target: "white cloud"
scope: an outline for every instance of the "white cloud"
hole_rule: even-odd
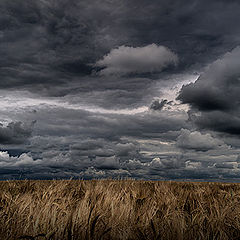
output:
[[[115,49],[112,49],[109,54],[106,55],[94,65],[100,67],[106,67],[100,71],[100,75],[109,75],[113,74],[122,75],[132,73],[160,72],[165,68],[170,65],[177,65],[178,61],[177,55],[167,48],[163,46],[159,46],[155,44],[151,44],[143,47],[133,47],[121,46]]]
[[[186,169],[200,169],[202,167],[202,163],[200,162],[192,162],[188,160],[188,161],[185,162],[185,165]]]
[[[166,169],[179,168],[181,164],[178,160],[177,158],[173,157],[169,159],[161,159],[158,157],[154,157],[150,162],[146,162],[144,163],[140,161],[135,159],[131,160],[128,161],[127,166],[130,169],[137,169],[141,168],[150,169]]]
[[[105,175],[106,173],[102,170],[97,170],[93,167],[89,167],[86,171],[80,173],[80,175],[88,176],[93,177],[93,176],[96,177],[100,177]]]
[[[30,154],[24,153],[22,154],[18,157],[14,157],[9,155],[7,151],[0,151],[0,166],[3,167],[16,167],[25,166],[34,165],[42,162],[40,161],[42,160],[38,160],[34,161]]]

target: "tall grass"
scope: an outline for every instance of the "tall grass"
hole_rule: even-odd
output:
[[[240,239],[240,184],[235,184],[158,182],[126,180],[93,180],[89,181],[77,180],[67,180],[59,181],[14,181],[0,182],[0,240],[27,239],[37,240],[46,239],[59,240],[64,239],[68,240],[83,239],[89,240],[94,239],[139,239],[143,240],[172,239],[188,240],[199,239],[222,239]]]

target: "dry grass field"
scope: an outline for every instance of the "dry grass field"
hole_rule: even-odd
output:
[[[59,240],[64,239],[69,240],[84,239],[88,240],[93,239],[127,239],[131,240],[138,239],[144,240],[171,239],[189,240],[198,239],[222,239],[240,239],[240,184],[160,182],[125,180],[96,180],[86,181],[80,180],[26,181],[6,181],[0,182],[0,240],[29,239],[33,240],[50,239]]]

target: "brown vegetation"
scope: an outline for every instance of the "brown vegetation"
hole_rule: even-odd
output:
[[[240,184],[235,184],[158,182],[126,180],[93,180],[89,181],[75,180],[66,180],[62,181],[14,181],[0,182],[0,240],[30,239],[34,240],[47,239],[62,240],[89,239],[139,239],[143,240],[172,239],[192,240],[197,239],[232,239],[240,239]]]

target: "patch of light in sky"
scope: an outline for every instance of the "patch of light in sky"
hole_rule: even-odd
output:
[[[106,109],[94,106],[90,106],[79,104],[73,104],[59,98],[36,97],[37,96],[25,91],[0,91],[0,105],[2,111],[12,111],[19,112],[24,111],[28,108],[34,110],[34,108],[39,109],[48,107],[49,108],[61,108],[77,110],[82,110],[91,112],[95,113],[112,114],[121,114],[132,115],[145,112],[149,110],[149,106],[142,106],[137,108],[133,108],[117,109]],[[165,87],[160,82],[158,86],[161,98],[170,101],[174,101],[183,84],[188,84],[188,83],[196,81],[199,75],[179,75],[174,77],[173,81]],[[184,111],[188,110],[188,107],[183,105],[179,105],[175,106],[171,106],[173,111],[177,110]]]
[[[0,102],[1,110],[4,111],[21,111],[26,109],[27,108],[33,109],[35,108],[39,109],[40,108],[47,108],[45,107],[52,108],[61,108],[77,110],[82,110],[91,112],[95,113],[112,114],[122,114],[133,115],[135,114],[144,112],[148,110],[148,107],[144,106],[137,108],[131,109],[125,108],[127,109],[111,110],[92,106],[88,106],[79,104],[73,104],[54,98],[36,98],[36,96],[30,96],[32,95],[24,92],[8,92],[8,94],[7,95],[5,91],[5,94],[0,97]]]

